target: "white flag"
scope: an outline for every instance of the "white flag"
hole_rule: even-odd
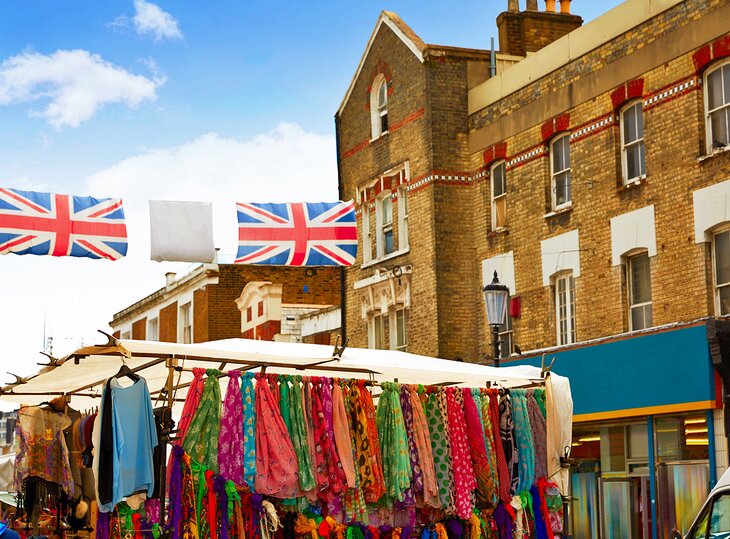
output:
[[[214,261],[215,255],[212,226],[212,204],[200,202],[183,202],[150,200],[151,259],[157,261],[203,262],[209,263]]]

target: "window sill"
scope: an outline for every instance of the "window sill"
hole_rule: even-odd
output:
[[[572,201],[571,203],[563,206],[543,215],[543,218],[546,219],[560,215],[572,212],[573,208]]]
[[[628,190],[634,187],[637,187],[646,183],[646,175],[642,176],[631,180],[631,181],[623,183],[618,189],[621,190]]]
[[[722,154],[726,153],[730,151],[730,144],[729,144],[722,148],[714,149],[711,153],[701,156],[696,160],[700,163]]]
[[[487,238],[491,238],[501,236],[505,236],[509,235],[509,230],[507,226],[503,226],[496,229],[492,230],[487,233]]]
[[[384,131],[377,136],[370,139],[370,144],[374,143],[376,141],[381,139],[389,134],[389,131]]]
[[[378,258],[362,264],[359,266],[363,269],[371,267],[377,265],[381,263],[398,257],[402,255],[406,254],[410,251],[410,247],[406,247],[382,257]]]

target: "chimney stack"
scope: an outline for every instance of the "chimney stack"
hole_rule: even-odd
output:
[[[570,13],[570,0],[560,0],[560,13],[556,12],[556,0],[545,0],[546,12],[538,11],[538,0],[527,0],[527,8],[524,12],[519,10],[519,0],[507,0],[507,11],[500,14],[497,19],[497,23],[499,35],[499,53],[517,56],[525,56],[530,52],[536,52],[549,44],[581,26],[583,22],[582,18]]]
[[[169,287],[173,285],[176,281],[176,273],[172,272],[168,272],[165,274],[166,282],[166,287]]]

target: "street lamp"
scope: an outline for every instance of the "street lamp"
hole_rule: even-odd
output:
[[[500,351],[499,329],[505,322],[509,294],[509,290],[507,286],[500,284],[496,271],[494,271],[494,277],[492,282],[488,285],[483,287],[483,291],[488,323],[491,327],[492,335],[493,354],[495,367],[499,367]]]

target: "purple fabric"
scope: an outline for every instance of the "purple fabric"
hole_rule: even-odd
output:
[[[148,498],[145,502],[145,510],[146,518],[152,523],[159,523],[160,519],[160,500],[157,498]]]
[[[227,479],[231,480],[236,484],[241,486],[244,482],[244,465],[243,461],[244,449],[243,420],[243,410],[241,396],[240,371],[232,370],[228,372],[229,380],[223,405],[219,442],[219,454],[218,458],[220,471],[220,475]]]
[[[412,469],[412,479],[411,488],[417,493],[423,493],[423,478],[420,466],[414,432],[413,408],[410,393],[410,389],[404,385],[401,389],[400,399],[405,426],[408,437],[409,451],[409,456]]]
[[[254,537],[260,537],[260,521],[261,515],[263,498],[260,494],[254,493],[251,495],[252,517],[252,527],[254,531]]]
[[[220,531],[218,537],[220,539],[229,539],[228,508],[228,497],[226,489],[226,485],[227,479],[221,475],[215,475],[213,478],[213,489],[217,495],[218,505],[218,513],[220,516]]]
[[[513,533],[512,529],[513,523],[511,516],[505,507],[504,503],[500,503],[497,507],[494,513],[494,521],[497,526],[499,535],[499,539],[513,539]]]
[[[96,527],[96,539],[109,539],[110,531],[109,529],[110,525],[110,520],[111,512],[98,512]]]
[[[539,491],[537,487],[533,485],[530,489],[530,493],[532,497],[532,502],[535,524],[535,535],[537,539],[548,539],[548,534],[545,522],[545,519],[542,513],[542,509]]]
[[[169,494],[168,492],[169,500],[168,526],[171,531],[171,539],[180,539],[182,535],[182,528],[181,524],[182,520],[182,476],[181,461],[184,451],[181,446],[173,445],[170,462],[171,468],[170,475]]]

